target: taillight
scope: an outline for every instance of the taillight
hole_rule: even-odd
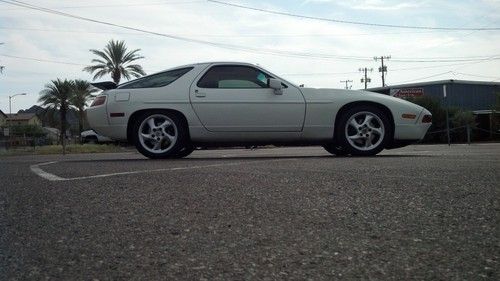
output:
[[[98,106],[104,104],[106,100],[106,96],[97,96],[94,100],[90,106],[91,107]]]
[[[422,123],[432,123],[432,115],[424,115],[422,119]]]

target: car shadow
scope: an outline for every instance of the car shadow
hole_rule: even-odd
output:
[[[249,156],[221,157],[189,157],[177,159],[173,158],[161,159],[149,159],[145,158],[137,159],[96,159],[74,160],[63,161],[67,163],[98,162],[133,162],[137,163],[142,162],[146,163],[161,162],[190,162],[201,161],[205,162],[212,161],[233,161],[237,160],[242,161],[242,160],[253,161],[263,161],[268,160],[270,161],[292,159],[330,159],[334,160],[359,159],[373,159],[396,158],[425,158],[436,157],[432,155],[386,155],[364,156],[345,156],[323,155],[317,156],[301,155],[291,156],[293,155],[279,156],[265,155],[267,156]]]

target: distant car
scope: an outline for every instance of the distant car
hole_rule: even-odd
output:
[[[93,130],[86,130],[88,131],[84,131],[81,133],[82,141],[85,143],[104,143],[113,142],[113,140],[109,138],[98,134]]]
[[[127,140],[134,143],[139,152],[150,158],[184,157],[190,154],[196,146],[244,146],[273,144],[278,145],[322,145],[328,152],[338,155],[357,155],[362,156],[375,155],[385,148],[400,147],[422,139],[431,125],[432,119],[431,113],[422,107],[399,98],[363,91],[306,88],[300,87],[258,66],[246,63],[218,62],[186,65],[143,77],[117,86],[112,81],[92,84],[104,90],[87,110],[88,122],[98,133],[116,140]]]

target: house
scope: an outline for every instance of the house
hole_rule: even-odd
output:
[[[12,125],[32,125],[41,126],[41,121],[36,114],[32,113],[18,113],[16,114],[7,114],[7,124]]]
[[[0,110],[0,127],[6,126],[8,116],[5,114]]]

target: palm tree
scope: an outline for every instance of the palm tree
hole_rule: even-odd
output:
[[[117,41],[111,40],[102,51],[93,49],[89,50],[95,55],[99,57],[91,61],[94,65],[87,66],[82,70],[94,74],[93,81],[110,73],[113,80],[117,85],[123,76],[128,80],[133,76],[137,78],[146,75],[141,65],[137,64],[129,64],[144,57],[137,54],[141,49],[136,49],[128,52],[124,41]]]
[[[88,102],[95,96],[91,95],[98,90],[92,86],[89,82],[84,80],[76,79],[73,83],[72,95],[70,100],[70,104],[75,107],[78,111],[79,115],[79,132],[81,133],[83,129],[84,117],[84,107],[86,107]]]
[[[72,97],[73,82],[69,80],[62,80],[58,79],[56,80],[52,80],[51,83],[46,84],[44,89],[40,92],[40,96],[37,102],[41,102],[43,106],[48,106],[48,108],[59,111],[61,131],[60,137],[60,141],[64,146],[64,135],[66,131],[66,127],[67,123],[66,119],[66,115],[70,105],[70,101]]]

